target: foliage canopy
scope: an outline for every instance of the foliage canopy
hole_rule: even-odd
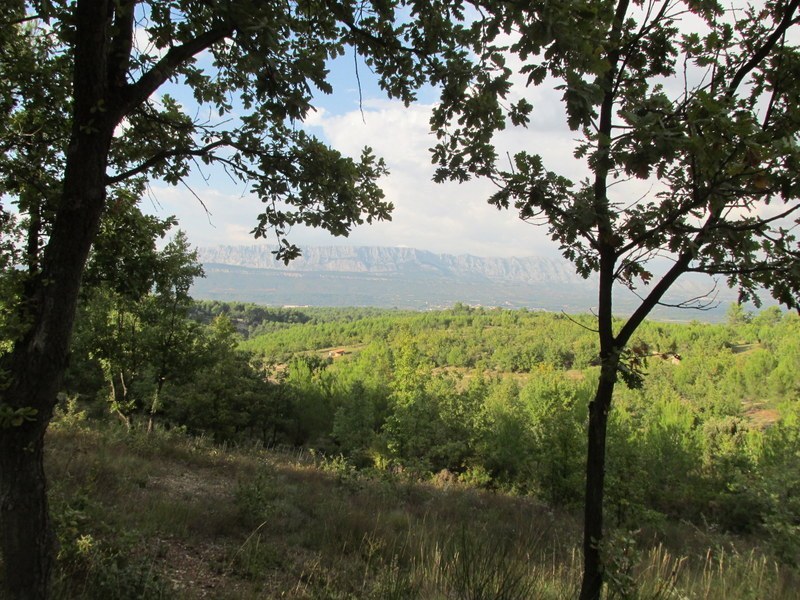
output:
[[[77,0],[13,0],[3,3],[0,37],[0,222],[3,234],[0,285],[2,291],[0,377],[2,414],[15,415],[0,436],[0,522],[8,592],[12,597],[47,598],[53,555],[53,536],[48,514],[42,457],[43,439],[66,366],[72,329],[85,264],[102,224],[141,196],[151,178],[179,185],[192,169],[216,162],[236,181],[246,182],[264,204],[253,233],[258,237],[274,230],[280,242],[276,257],[288,261],[300,252],[285,236],[292,227],[300,223],[345,236],[355,225],[389,217],[391,207],[376,184],[387,168],[367,147],[357,159],[346,157],[305,132],[300,125],[311,109],[315,93],[331,93],[326,62],[350,49],[367,57],[387,93],[408,103],[426,78],[423,60],[438,64],[436,42],[423,41],[412,26],[428,3],[338,0],[196,2],[192,0]],[[441,35],[454,28],[446,16],[426,19]],[[409,41],[417,47],[413,53],[400,48]],[[130,282],[140,292],[143,281]]]

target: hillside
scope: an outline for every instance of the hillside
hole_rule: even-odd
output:
[[[195,298],[255,302],[274,306],[297,305],[320,306],[363,306],[392,307],[417,310],[447,307],[459,302],[474,305],[540,309],[552,311],[586,312],[594,306],[596,293],[593,279],[583,280],[565,260],[545,257],[497,258],[442,254],[409,248],[367,247],[305,247],[302,257],[287,265],[276,261],[267,246],[219,246],[199,248],[199,257],[204,266],[206,278],[195,282],[192,292]],[[720,307],[712,311],[697,312],[666,308],[656,309],[655,318],[718,320],[724,313],[724,302],[733,299],[729,290],[720,290]],[[678,283],[668,301],[677,302],[704,295],[712,289],[713,283],[703,278],[686,278]],[[616,300],[620,313],[631,311],[637,299],[632,294],[620,294]]]
[[[438,599],[447,598],[572,598],[580,575],[580,529],[587,409],[598,377],[591,316],[457,306],[447,311],[395,311],[376,309],[273,308],[211,301],[198,303],[181,334],[178,359],[160,390],[151,375],[164,355],[145,351],[154,334],[123,337],[137,327],[118,327],[107,306],[94,307],[101,319],[79,322],[70,369],[46,446],[51,500],[60,542],[56,599],[226,598]],[[768,309],[726,325],[645,322],[634,344],[646,374],[638,387],[618,386],[609,425],[607,485],[609,598],[794,599],[800,551],[796,530],[800,473],[797,462],[800,318]],[[113,326],[113,352],[104,369],[86,348],[98,348],[97,321]],[[244,325],[251,338],[241,342],[235,324]],[[132,364],[130,348],[150,364]]]
[[[61,545],[54,595],[55,599],[179,599],[334,598],[430,600],[444,598],[488,598],[561,600],[575,596],[581,569],[577,546],[579,523],[577,511],[554,510],[532,499],[478,490],[444,472],[426,482],[401,473],[372,475],[356,472],[342,459],[325,460],[307,453],[221,448],[206,441],[159,430],[151,434],[88,423],[76,412],[59,417],[48,437],[47,467],[51,477],[51,501]],[[666,539],[643,527],[632,538],[617,540],[620,560],[613,563],[610,584],[614,597],[625,597],[634,588],[647,598],[702,598],[706,600],[793,599],[797,578],[747,541],[675,523]]]
[[[435,254],[427,251],[410,248],[329,246],[304,248],[302,256],[286,267],[280,262],[276,262],[268,247],[262,246],[220,246],[199,249],[201,262],[234,265],[252,268],[299,272],[322,272],[419,275],[424,273],[446,277],[512,281],[519,283],[541,283],[546,282],[579,283],[584,282],[565,261],[541,257],[509,258],[485,258],[468,255]]]

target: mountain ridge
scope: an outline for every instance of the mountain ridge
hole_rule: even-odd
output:
[[[469,305],[574,312],[594,311],[597,296],[596,275],[583,280],[568,261],[538,256],[503,258],[488,258],[469,255],[440,254],[415,248],[368,246],[316,246],[303,248],[303,256],[286,265],[274,258],[268,246],[250,246],[198,247],[198,255],[207,277],[195,281],[191,293],[199,299],[252,302],[274,306],[367,306],[421,310],[445,308],[459,302]],[[716,307],[701,312],[666,306],[656,307],[651,318],[717,321],[723,318],[726,304],[735,300],[735,293],[725,287],[716,287]],[[690,298],[703,298],[715,286],[709,277],[687,276],[680,279],[664,299],[667,304],[677,305]],[[614,300],[615,314],[629,314],[639,306],[640,298],[618,285]]]
[[[302,256],[286,265],[276,260],[267,246],[228,246],[202,247],[197,250],[201,262],[289,272],[324,272],[378,274],[414,274],[425,273],[446,277],[471,278],[481,277],[491,280],[516,281],[523,283],[586,283],[576,274],[572,265],[564,261],[539,256],[517,257],[480,257],[468,254],[455,255],[403,247],[359,246],[317,246],[304,248]]]

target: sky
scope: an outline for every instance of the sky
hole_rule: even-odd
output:
[[[386,161],[390,174],[379,181],[388,201],[395,205],[391,221],[356,227],[347,238],[337,238],[324,231],[295,227],[287,237],[298,246],[339,245],[409,247],[441,253],[499,257],[524,256],[559,257],[558,245],[549,238],[546,228],[519,221],[515,211],[500,211],[486,202],[495,189],[486,179],[462,183],[433,184],[429,149],[436,143],[427,124],[437,96],[436,90],[423,88],[418,102],[409,107],[386,98],[369,69],[350,52],[329,64],[333,95],[317,94],[313,102],[316,109],[301,126],[344,154],[357,159],[366,145]],[[195,173],[188,180],[189,186],[174,187],[154,181],[142,204],[143,210],[163,216],[175,215],[194,246],[276,244],[275,237],[255,240],[252,234],[262,203],[243,186],[236,187],[223,171],[211,168],[203,174]],[[541,86],[526,87],[526,76],[518,74],[522,65],[517,56],[509,56],[507,64],[516,75],[511,100],[523,95],[534,107],[528,128],[511,127],[494,137],[498,157],[524,150],[542,156],[544,167],[576,182],[590,175],[584,161],[573,158],[577,133],[568,130],[560,92],[554,89],[556,82],[546,79]],[[614,187],[610,193],[626,203],[654,192],[654,181],[635,181]],[[683,89],[683,72],[663,83],[669,96],[679,96]],[[683,31],[701,30],[699,24],[686,15],[679,24]],[[690,67],[687,75],[690,84],[700,82],[706,73]],[[181,101],[180,91],[173,93]]]
[[[434,172],[429,150],[435,140],[429,131],[428,121],[436,96],[436,90],[426,89],[421,92],[419,102],[407,108],[401,102],[389,100],[377,85],[377,78],[361,63],[357,74],[352,54],[339,58],[330,65],[334,94],[318,94],[313,103],[317,110],[308,117],[304,128],[347,156],[358,157],[366,145],[386,161],[390,174],[379,181],[388,201],[395,205],[391,221],[356,227],[347,238],[337,238],[324,231],[298,227],[292,229],[289,240],[299,245],[342,245],[411,247],[440,253],[506,257],[515,256],[558,256],[557,245],[548,239],[546,229],[521,222],[514,211],[501,211],[486,203],[495,188],[486,180],[435,185],[431,180]],[[260,200],[243,187],[234,185],[224,173],[211,170],[202,177],[196,172],[188,181],[191,188],[154,182],[142,204],[144,211],[162,216],[175,215],[194,246],[274,244],[275,238],[255,240],[251,233],[261,208]],[[572,157],[574,135],[566,126],[557,91],[545,87],[527,90],[527,97],[536,107],[530,127],[504,132],[497,140],[499,156],[526,148],[542,154],[546,166],[567,176],[578,178],[582,173],[580,163]],[[206,212],[192,192],[202,199]]]

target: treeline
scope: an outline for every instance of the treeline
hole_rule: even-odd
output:
[[[189,318],[208,325],[217,317],[225,315],[245,339],[255,337],[299,324],[309,323],[314,324],[339,321],[351,322],[370,317],[386,314],[388,310],[371,307],[348,308],[332,307],[267,307],[253,303],[237,302],[226,302],[215,300],[200,300],[194,302],[189,312]],[[399,315],[401,311],[391,311]]]
[[[597,376],[592,316],[466,307],[423,313],[359,309],[277,309],[237,303],[201,302],[186,305],[174,361],[147,349],[146,317],[128,323],[117,311],[84,306],[78,329],[78,349],[92,347],[91,312],[100,313],[119,335],[114,358],[90,351],[73,363],[68,392],[108,406],[129,425],[155,423],[224,441],[312,447],[331,456],[341,456],[354,468],[401,471],[416,477],[434,476],[470,484],[536,496],[556,506],[581,504],[587,411]],[[726,325],[645,323],[625,360],[630,387],[621,387],[615,398],[609,431],[609,512],[616,525],[663,524],[673,518],[762,536],[785,561],[797,564],[800,547],[800,319],[770,307],[753,316],[735,306]]]

